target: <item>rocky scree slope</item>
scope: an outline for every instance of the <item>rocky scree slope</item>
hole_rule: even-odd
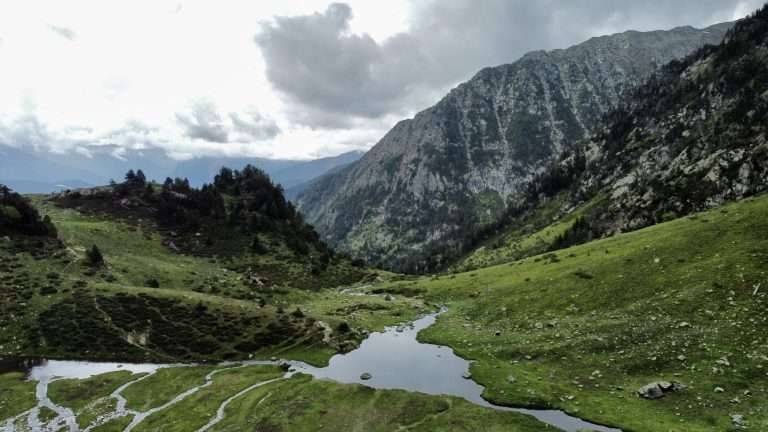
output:
[[[446,256],[456,255],[478,229],[495,222],[507,210],[507,197],[523,190],[533,178],[591,130],[608,111],[618,106],[622,94],[640,83],[661,65],[686,55],[705,44],[719,43],[730,24],[720,24],[702,30],[686,27],[654,32],[630,32],[595,38],[564,50],[531,52],[514,63],[481,70],[475,77],[453,90],[437,104],[408,120],[401,121],[389,132],[358,162],[338,173],[321,178],[304,192],[298,201],[299,208],[332,246],[383,265],[402,270],[423,271],[441,265]]]

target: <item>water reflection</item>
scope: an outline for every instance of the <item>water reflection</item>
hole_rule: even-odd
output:
[[[621,432],[621,430],[590,423],[557,410],[522,409],[493,405],[481,397],[484,387],[466,377],[471,363],[456,355],[451,348],[417,342],[418,332],[434,324],[439,313],[426,316],[413,322],[411,326],[387,328],[384,332],[373,333],[354,351],[332,357],[327,367],[319,368],[297,362],[292,362],[297,371],[343,383],[356,383],[379,389],[401,389],[435,395],[448,395],[460,397],[475,404],[497,410],[517,412],[532,416],[543,422],[568,432],[591,430],[601,432]],[[370,379],[364,379],[360,376],[366,373],[371,374]]]

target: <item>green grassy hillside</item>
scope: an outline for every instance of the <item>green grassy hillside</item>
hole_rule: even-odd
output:
[[[201,254],[169,247],[166,229],[133,216],[61,206],[60,201],[38,196],[30,199],[37,212],[51,220],[58,230],[58,238],[17,234],[0,237],[0,356],[40,356],[52,358],[175,361],[235,359],[253,355],[295,357],[315,363],[323,363],[336,352],[353,348],[365,332],[407,319],[418,313],[411,301],[364,297],[340,298],[338,291],[326,289],[389,275],[352,265],[349,259],[333,257],[321,272],[313,271],[306,256],[298,255],[285,244],[283,234],[261,234],[262,251],[255,253],[247,250],[223,256]],[[87,252],[97,244],[105,261],[101,266],[88,265]],[[350,326],[350,331],[337,330],[343,322]]]
[[[449,311],[420,336],[423,340],[452,346],[460,355],[477,361],[472,366],[473,376],[487,387],[485,397],[502,404],[557,407],[598,422],[619,425],[633,431],[709,431],[733,429],[731,415],[743,415],[752,430],[768,429],[768,206],[768,196],[762,196],[641,230],[506,264],[465,273],[383,284],[378,290],[420,292],[427,300],[447,305]],[[653,401],[640,398],[634,392],[643,385],[659,380],[680,381],[688,389]]]
[[[599,196],[576,208],[568,208],[565,194],[560,194],[548,199],[544,200],[534,208],[512,219],[509,224],[504,225],[499,232],[491,236],[455,263],[450,270],[454,271],[467,271],[513,261],[555,249],[557,238],[567,233],[579,219],[599,210],[600,205],[604,198]]]

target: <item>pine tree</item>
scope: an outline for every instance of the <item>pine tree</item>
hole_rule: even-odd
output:
[[[91,249],[86,253],[86,262],[92,267],[101,267],[104,263],[104,258],[101,252],[97,246],[93,245]]]
[[[266,247],[262,244],[258,235],[255,235],[252,242],[251,246],[251,250],[255,253],[261,255],[266,253],[267,251]]]

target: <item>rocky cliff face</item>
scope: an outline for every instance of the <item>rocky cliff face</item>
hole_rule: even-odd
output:
[[[419,271],[440,265],[445,258],[462,249],[477,230],[496,221],[506,210],[509,197],[524,190],[530,181],[564,152],[589,133],[606,113],[618,106],[623,94],[640,83],[661,65],[686,55],[704,45],[719,43],[730,24],[722,24],[700,30],[688,27],[652,32],[629,32],[596,38],[564,50],[532,52],[511,64],[481,70],[475,77],[453,90],[440,102],[409,120],[401,121],[359,161],[341,172],[324,177],[309,188],[299,199],[299,208],[333,246],[377,263],[402,270]]]
[[[580,196],[589,196],[591,191],[600,190],[609,197],[601,213],[593,215],[591,222],[601,234],[634,229],[759,193],[768,189],[768,41],[768,5],[756,14],[735,24],[721,45],[702,49],[683,60],[670,63],[637,89],[622,107],[611,114],[606,122],[583,147],[587,168],[581,179]]]

